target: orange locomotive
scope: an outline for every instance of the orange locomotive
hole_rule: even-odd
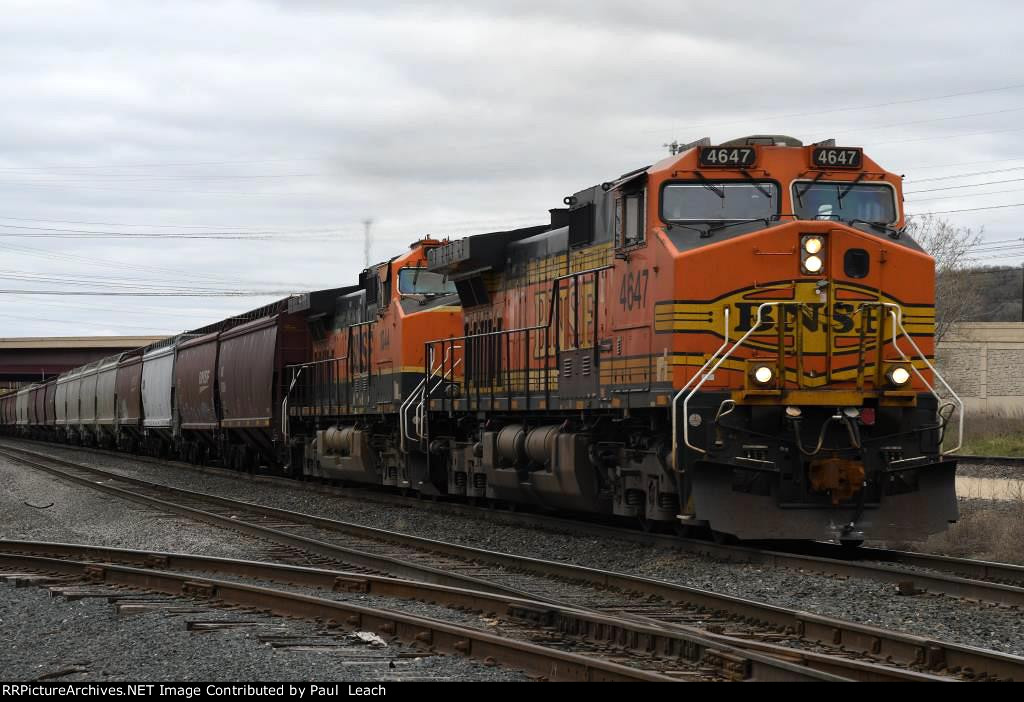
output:
[[[312,312],[306,319],[313,339],[312,362],[291,367],[292,380],[285,399],[287,422],[284,427],[284,442],[290,450],[290,472],[320,478],[371,483],[436,493],[431,486],[444,480],[431,475],[426,453],[405,446],[398,433],[399,411],[421,382],[424,372],[424,341],[436,335],[460,335],[462,316],[454,284],[427,268],[426,253],[442,242],[425,238],[414,243],[406,253],[364,270],[357,285],[340,289],[334,310]]]
[[[825,142],[806,146],[787,136],[754,136],[713,146],[706,140],[689,145],[676,155],[566,198],[547,226],[477,235],[428,249],[429,269],[455,283],[463,309],[462,334],[439,334],[424,347],[425,374],[400,409],[400,439],[406,455],[418,455],[437,491],[575,511],[615,514],[742,538],[813,539],[915,538],[938,531],[957,518],[953,462],[940,449],[959,399],[933,369],[934,263],[903,231],[901,180],[856,149]]]

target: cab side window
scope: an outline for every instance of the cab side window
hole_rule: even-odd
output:
[[[645,223],[644,190],[631,193],[625,193],[616,200],[616,239],[618,247],[626,247],[638,245],[644,241]]]

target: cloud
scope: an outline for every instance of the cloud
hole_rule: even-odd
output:
[[[709,136],[719,141],[747,133],[790,133],[807,141],[832,136],[866,147],[880,162],[912,179],[982,170],[986,166],[937,166],[1024,157],[1024,131],[1006,131],[1018,123],[1022,88],[908,102],[1024,83],[1017,60],[1020,11],[1015,3],[987,3],[983,11],[956,3],[845,3],[785,2],[733,5],[712,2],[470,3],[234,1],[125,4],[94,2],[9,2],[0,31],[0,180],[4,201],[0,234],[15,233],[11,225],[160,232],[197,224],[211,229],[289,231],[272,241],[15,239],[0,235],[1,269],[56,273],[70,281],[92,274],[111,284],[136,279],[220,282],[236,289],[283,284],[329,287],[352,282],[360,267],[361,220],[374,217],[374,257],[384,259],[421,234],[454,234],[542,221],[563,196],[664,156],[663,143]],[[179,330],[255,306],[265,299],[18,298],[6,299],[0,336]],[[923,204],[934,210],[1017,202],[1020,195],[967,192]],[[1013,210],[990,210],[970,216],[994,238],[1015,234]],[[2,246],[35,247],[64,257],[47,258]],[[116,227],[61,222],[118,222]]]

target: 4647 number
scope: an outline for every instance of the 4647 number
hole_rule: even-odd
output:
[[[619,301],[623,308],[630,310],[646,306],[647,294],[649,279],[649,270],[645,269],[637,272],[630,272],[622,278],[622,283],[620,288]]]

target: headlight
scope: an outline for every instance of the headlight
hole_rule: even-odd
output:
[[[826,240],[823,235],[805,234],[800,236],[800,271],[806,275],[818,275],[824,273],[826,252]]]
[[[804,249],[809,255],[817,254],[823,248],[823,240],[819,237],[808,237],[804,242]]]
[[[816,273],[820,272],[823,266],[823,262],[817,255],[808,256],[803,263],[805,270],[811,273]]]
[[[773,375],[772,369],[769,366],[763,365],[755,368],[753,372],[753,377],[756,382],[762,385],[766,385],[771,382]]]
[[[893,368],[888,372],[887,377],[890,383],[896,386],[904,386],[910,379],[910,371],[903,367],[898,366]]]

